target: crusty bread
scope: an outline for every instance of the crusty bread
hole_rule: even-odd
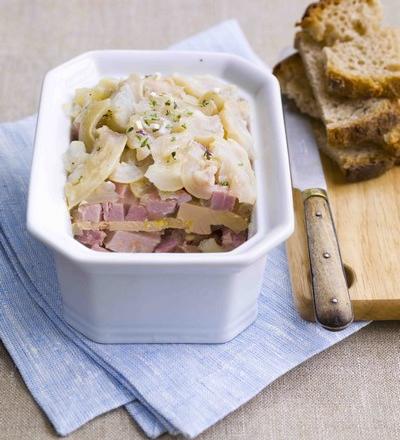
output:
[[[371,179],[380,176],[393,167],[396,163],[396,158],[388,153],[379,146],[372,144],[368,144],[355,148],[339,149],[331,146],[327,143],[325,130],[321,122],[315,120],[312,125],[317,142],[320,150],[334,161],[338,166],[340,170],[348,182],[353,182]]]
[[[400,123],[400,101],[396,99],[373,98],[369,99],[348,99],[330,95],[327,89],[324,67],[323,45],[313,40],[306,32],[300,32],[296,35],[295,44],[301,55],[309,82],[312,88],[322,120],[325,124],[328,142],[332,145],[336,145],[340,148],[352,147],[370,142],[382,145],[392,153],[400,155],[400,143],[393,144],[389,142],[397,136],[389,136],[390,132]]]
[[[320,114],[314,98],[313,93],[306,76],[301,58],[299,54],[295,53],[276,65],[273,70],[273,74],[278,78],[282,92],[285,96],[293,100],[300,111],[314,118],[320,119]]]
[[[311,4],[306,10],[302,19],[299,24],[303,30],[307,32],[315,41],[323,43],[325,45],[330,45],[337,41],[349,41],[361,35],[376,31],[380,26],[382,19],[382,9],[379,0],[320,0],[319,2]]]
[[[383,150],[378,146],[371,144],[353,148],[339,149],[327,143],[325,131],[322,123],[316,120],[313,125],[318,145],[321,151],[333,160],[338,166],[340,170],[348,181],[358,181],[370,179],[378,176],[382,174],[393,166],[395,162],[395,158]],[[297,52],[281,62],[274,68],[273,72],[277,77],[280,83],[282,92],[285,96],[293,100],[298,108],[304,113],[314,118],[318,118],[319,114],[315,110],[317,106],[310,87],[308,83],[300,55]]]
[[[323,49],[328,91],[348,98],[358,98],[387,97],[391,98],[400,97],[400,30],[387,28],[344,43],[338,42],[331,46]]]

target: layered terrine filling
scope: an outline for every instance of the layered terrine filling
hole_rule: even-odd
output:
[[[72,141],[64,157],[67,179],[65,191],[74,237],[82,244],[96,251],[107,252],[220,252],[233,250],[248,239],[248,229],[256,199],[256,187],[253,166],[253,141],[250,131],[250,108],[236,87],[211,76],[187,76],[176,74],[170,76],[133,74],[124,80],[103,79],[93,88],[78,89],[69,110],[72,121]]]

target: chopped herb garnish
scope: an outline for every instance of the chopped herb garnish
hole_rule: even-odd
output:
[[[176,141],[176,137],[174,136],[169,140],[172,142]]]
[[[142,139],[142,136],[138,135],[136,135],[136,138],[140,143]]]
[[[132,127],[129,127],[126,131],[126,133],[131,133],[129,132],[133,131],[134,127],[130,126]]]
[[[187,127],[185,123],[183,124],[181,124],[181,128],[185,130]]]
[[[178,106],[176,102],[174,100],[174,108],[175,110]]]
[[[146,146],[149,147],[148,142],[148,138],[146,137],[141,143],[140,147],[142,148]]]
[[[171,129],[172,128],[171,124],[168,124],[164,127],[167,129]]]
[[[209,103],[210,101],[206,99],[203,99],[200,104],[201,107],[206,107]]]
[[[185,114],[188,116],[192,116],[193,114],[193,112],[191,111],[189,111]]]
[[[170,113],[169,109],[168,111],[167,109],[165,114],[168,116]]]
[[[220,184],[222,186],[224,186],[228,187],[229,186],[229,182],[227,181],[221,181]]]
[[[156,100],[152,99],[150,101],[150,105],[153,107],[155,107],[157,104]]]
[[[169,100],[168,99],[165,103],[166,106],[170,106],[171,105],[171,101]]]
[[[176,155],[176,151],[173,151],[171,154],[172,158],[175,160]]]

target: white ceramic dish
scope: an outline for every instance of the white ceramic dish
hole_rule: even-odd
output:
[[[229,341],[255,320],[257,312],[257,300],[261,287],[267,252],[285,240],[293,231],[293,213],[289,167],[279,85],[274,76],[237,56],[213,53],[156,51],[96,51],[83,54],[48,72],[44,80],[35,141],[29,196],[27,223],[29,231],[53,250],[64,307],[64,317],[68,323],[94,341],[108,343],[161,342],[190,342],[215,343]],[[258,197],[254,215],[254,234],[246,243],[231,252],[214,254],[155,254],[103,253],[92,251],[72,238],[70,221],[63,190],[66,177],[61,156],[68,147],[70,139],[70,121],[62,107],[70,101],[76,88],[92,86],[104,77],[125,77],[131,72],[200,74],[208,73],[222,78],[238,86],[251,105],[252,129],[257,157],[255,163]]]

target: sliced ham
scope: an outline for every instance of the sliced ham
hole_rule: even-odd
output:
[[[162,201],[163,200],[176,200],[178,206],[179,206],[183,203],[191,202],[192,198],[192,197],[189,193],[184,190],[179,190],[175,192],[176,193],[165,195],[167,196],[161,196]]]
[[[126,205],[126,210],[127,212],[125,216],[125,220],[130,221],[143,221],[147,219],[147,212],[145,207],[141,205],[140,205],[136,202]]]
[[[82,204],[78,207],[77,211],[78,221],[83,221],[98,222],[102,220],[101,216],[102,212],[102,209],[101,204]]]
[[[125,218],[125,213],[124,204],[121,202],[106,202],[102,204],[103,210],[103,217],[105,221],[123,221]]]
[[[114,183],[115,185],[115,191],[123,200],[130,192],[131,194],[130,188],[128,184],[118,183]]]
[[[151,193],[147,194],[141,198],[141,204],[146,208],[148,219],[153,220],[157,220],[162,219],[168,215],[173,214],[176,210],[177,205],[177,201],[172,199],[170,200],[161,200],[157,193]]]
[[[234,232],[228,228],[223,228],[222,233],[222,247],[226,250],[232,250],[236,248],[245,242],[247,238],[247,231],[244,231],[237,233]]]
[[[183,244],[184,240],[184,236],[183,231],[172,230],[172,231],[167,232],[162,239],[161,243],[159,244],[155,250],[156,253],[161,253],[174,252],[177,248]]]
[[[156,247],[161,241],[160,234],[158,233],[135,232],[118,231],[109,233],[105,241],[105,246],[106,248],[115,252],[153,252]]]
[[[99,246],[104,243],[103,242],[106,236],[106,233],[102,231],[96,230],[83,230],[80,234],[75,237],[79,242],[83,244],[91,247],[95,246]]]
[[[213,191],[210,201],[210,205],[211,209],[218,210],[228,211],[232,211],[235,205],[236,199],[237,198],[224,191],[215,191],[214,193]]]
[[[92,246],[91,249],[96,251],[99,252],[109,252],[108,250],[102,247],[97,244],[96,244]]]

